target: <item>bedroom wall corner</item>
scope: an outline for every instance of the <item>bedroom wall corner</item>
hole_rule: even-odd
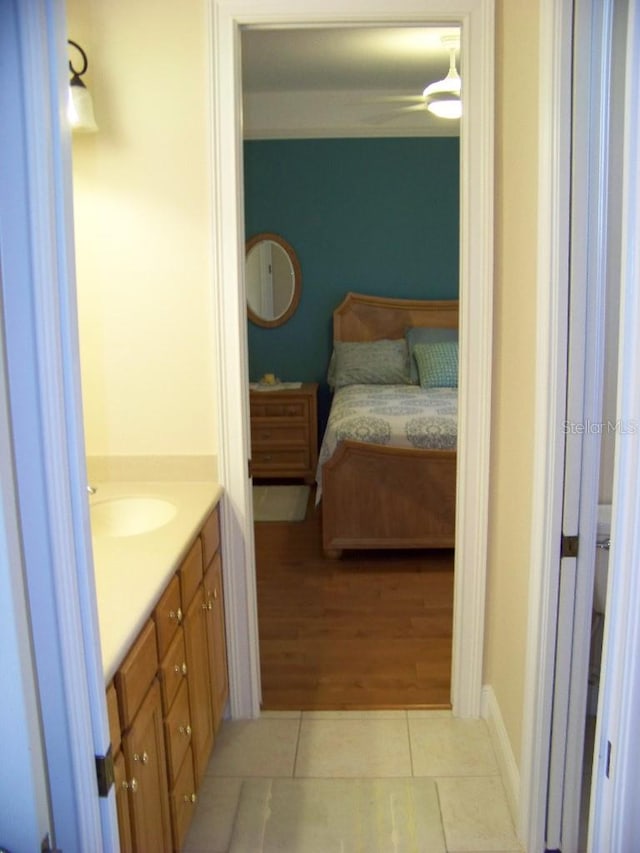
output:
[[[500,737],[508,780],[517,777],[523,726],[531,530],[536,334],[537,173],[538,127],[538,31],[539,3],[531,0],[496,0],[496,116],[494,330],[492,418],[487,591],[483,682],[492,698],[490,707],[499,709]]]
[[[99,133],[73,136],[73,165],[77,286],[86,453],[101,457],[214,457],[217,451],[215,404],[215,360],[212,279],[211,171],[209,150],[208,9],[205,0],[180,5],[167,0],[141,0],[135,3],[67,0],[68,34],[87,51],[89,65],[86,80],[93,98]]]

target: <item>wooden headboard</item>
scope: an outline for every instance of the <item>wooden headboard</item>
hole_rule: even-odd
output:
[[[371,341],[383,339],[396,339],[403,338],[408,327],[458,328],[458,300],[436,301],[401,299],[371,296],[350,292],[333,313],[333,341]]]

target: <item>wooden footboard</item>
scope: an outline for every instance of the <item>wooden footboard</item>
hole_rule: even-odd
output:
[[[339,444],[331,459],[324,464],[322,475],[322,503],[323,547],[327,555],[339,556],[343,549],[452,548],[455,542],[456,451],[397,448],[345,441]]]

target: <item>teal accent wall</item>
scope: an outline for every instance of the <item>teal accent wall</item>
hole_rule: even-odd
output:
[[[244,143],[245,226],[247,239],[261,231],[277,232],[295,248],[302,270],[302,297],[297,311],[283,327],[267,330],[248,322],[248,336],[250,381],[256,381],[266,372],[274,373],[282,380],[324,381],[331,352],[331,313],[348,291],[407,298],[455,299],[458,295],[459,263],[459,139],[452,137],[428,138],[338,139],[249,141]],[[320,410],[328,392],[322,387]]]

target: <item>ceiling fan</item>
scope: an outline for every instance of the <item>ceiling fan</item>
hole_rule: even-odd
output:
[[[461,90],[461,79],[456,67],[456,51],[459,46],[458,36],[443,36],[441,40],[443,44],[449,48],[450,58],[449,70],[444,78],[426,86],[422,94],[417,96],[393,96],[383,99],[388,102],[409,101],[417,102],[410,106],[399,107],[395,113],[422,110],[426,109],[438,118],[449,119],[459,119],[462,113]],[[389,120],[395,116],[387,114],[371,119],[372,122]]]

